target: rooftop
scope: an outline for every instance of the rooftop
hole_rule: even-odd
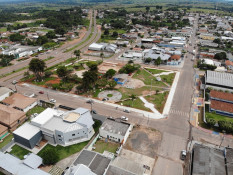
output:
[[[24,109],[37,101],[37,99],[28,97],[25,96],[17,93],[14,94],[7,98],[2,101],[3,102],[10,105],[10,106],[17,107],[23,109]]]
[[[100,129],[103,130],[116,134],[120,135],[125,136],[126,133],[130,125],[130,124],[119,122],[116,121],[111,119],[106,119],[102,125]]]
[[[83,150],[79,155],[75,161],[74,164],[76,167],[78,164],[82,164],[85,165],[91,169],[91,171],[97,175],[103,175],[111,160],[98,153],[91,151],[87,150]]]
[[[71,123],[74,122],[75,122],[80,118],[80,114],[72,112],[70,113],[69,113],[63,117],[63,120]]]
[[[14,92],[10,89],[5,87],[0,87],[0,96],[1,96],[7,93],[12,92]]]
[[[7,127],[0,124],[0,135],[6,131],[9,129]]]
[[[16,130],[12,133],[17,135],[28,140],[32,138],[35,135],[40,132],[40,128],[37,127],[27,122],[20,127],[16,129]]]
[[[233,104],[231,103],[224,102],[215,100],[211,100],[211,104],[210,107],[216,110],[224,111],[226,112],[233,113]]]
[[[32,153],[28,155],[23,162],[24,164],[34,169],[36,169],[41,165],[43,160],[42,159],[42,158]]]
[[[7,153],[7,154],[0,152],[0,167],[8,172],[12,174],[23,175],[49,175],[49,174],[39,169],[34,169],[29,166],[25,165],[22,160],[19,159]]]
[[[193,150],[194,151],[193,158],[193,168],[192,175],[201,175],[199,174],[206,175],[222,175],[226,174],[224,156],[223,151],[216,149],[212,148],[197,144],[195,144]]]
[[[218,72],[212,71],[207,70],[206,75],[206,83],[209,83],[219,85],[225,86],[233,88],[233,74],[227,73]]]
[[[10,125],[18,120],[22,117],[25,116],[25,113],[23,112],[10,107],[2,104],[0,104],[0,119],[1,123],[8,125]]]
[[[211,97],[215,98],[229,101],[233,102],[233,94],[231,93],[222,92],[222,91],[211,90],[210,93],[210,97]]]

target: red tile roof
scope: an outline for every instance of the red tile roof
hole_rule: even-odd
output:
[[[226,60],[225,63],[227,66],[231,66],[229,65],[233,66],[233,62],[229,60]]]
[[[182,57],[179,55],[172,55],[171,58],[173,60],[178,60]]]
[[[233,113],[233,104],[219,101],[213,100],[211,100],[211,104],[210,107],[216,110],[225,111],[226,112]]]
[[[225,100],[230,101],[232,101],[233,103],[233,94],[219,91],[213,90],[211,90],[210,95],[211,97]]]

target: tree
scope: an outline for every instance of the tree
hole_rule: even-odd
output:
[[[136,98],[136,95],[132,94],[131,94],[130,99],[131,97],[132,102],[131,106],[133,106],[133,102]]]
[[[24,78],[27,79],[30,75],[29,71],[25,71],[27,72],[24,72]]]
[[[45,62],[44,61],[37,58],[34,58],[30,61],[29,66],[29,70],[33,72],[35,76],[37,81],[41,81],[42,75],[44,73],[46,66]]]
[[[36,41],[37,46],[38,45],[42,45],[47,43],[48,41],[48,40],[47,36],[39,36],[37,40]]]
[[[101,88],[103,88],[108,84],[108,80],[105,78],[101,78],[103,79],[98,79],[96,82],[96,87]]]
[[[98,78],[97,72],[95,71],[89,71],[91,70],[87,71],[83,73],[82,86],[83,90],[88,90],[93,88]]]
[[[55,151],[55,149],[50,148],[48,149],[47,149],[40,154],[40,156],[43,160],[43,163],[46,165],[52,165],[58,162],[59,161],[59,157],[58,152]]]
[[[88,65],[88,66],[90,70],[90,71],[97,72],[98,70],[98,65],[96,63],[92,63]]]
[[[109,35],[109,31],[110,30],[106,29],[105,28],[104,35]]]
[[[147,14],[150,10],[150,7],[148,5],[146,8],[146,9]]]
[[[18,41],[22,41],[25,37],[25,36],[18,34],[20,33],[17,33],[10,35],[10,38],[9,36],[10,41],[17,42]]]
[[[155,65],[159,66],[161,63],[161,57],[158,57],[155,61]]]
[[[208,126],[213,127],[216,123],[216,121],[212,118],[208,118],[207,116],[206,121]]]
[[[71,71],[68,70],[67,67],[63,66],[59,66],[56,72],[57,72],[58,76],[64,81],[66,81],[68,78],[71,72]]]
[[[218,38],[217,38],[212,41],[215,43],[220,44],[221,42],[222,41]]]
[[[108,84],[109,88],[113,89],[117,84],[117,82],[113,80],[110,80],[109,82],[108,80]]]
[[[80,57],[81,51],[79,50],[75,50],[74,53],[77,58],[80,59]]]
[[[143,61],[145,61],[145,63],[149,63],[153,60],[151,58],[147,58]]]
[[[118,36],[118,32],[114,31],[112,35],[112,37],[117,38]]]
[[[100,54],[100,56],[102,60],[103,63],[104,54],[102,51]]]
[[[117,72],[113,69],[109,69],[105,74],[104,76],[109,79],[113,77],[116,73]]]
[[[221,53],[216,53],[214,57],[214,59],[221,60],[226,60],[227,56],[225,52],[219,52]]]
[[[48,78],[54,73],[51,71],[45,71],[45,77]]]
[[[56,38],[56,35],[54,31],[48,31],[47,35],[46,33],[47,38],[53,39]]]

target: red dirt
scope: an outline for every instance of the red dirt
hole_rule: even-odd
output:
[[[54,80],[47,81],[46,84],[59,84],[61,80],[62,79],[58,78]]]

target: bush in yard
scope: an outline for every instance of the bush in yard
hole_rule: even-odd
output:
[[[46,77],[44,78],[48,78],[54,73],[52,71],[46,71],[44,76]]]
[[[42,157],[43,161],[44,164],[47,165],[53,165],[58,162],[59,158],[59,156],[55,150],[53,149],[48,149],[46,150],[39,155]]]
[[[211,127],[213,127],[216,123],[216,121],[212,118],[206,118],[207,125]]]
[[[232,122],[222,121],[218,121],[219,129],[223,131],[223,130],[227,132],[225,133],[232,133],[233,131],[233,123]]]

